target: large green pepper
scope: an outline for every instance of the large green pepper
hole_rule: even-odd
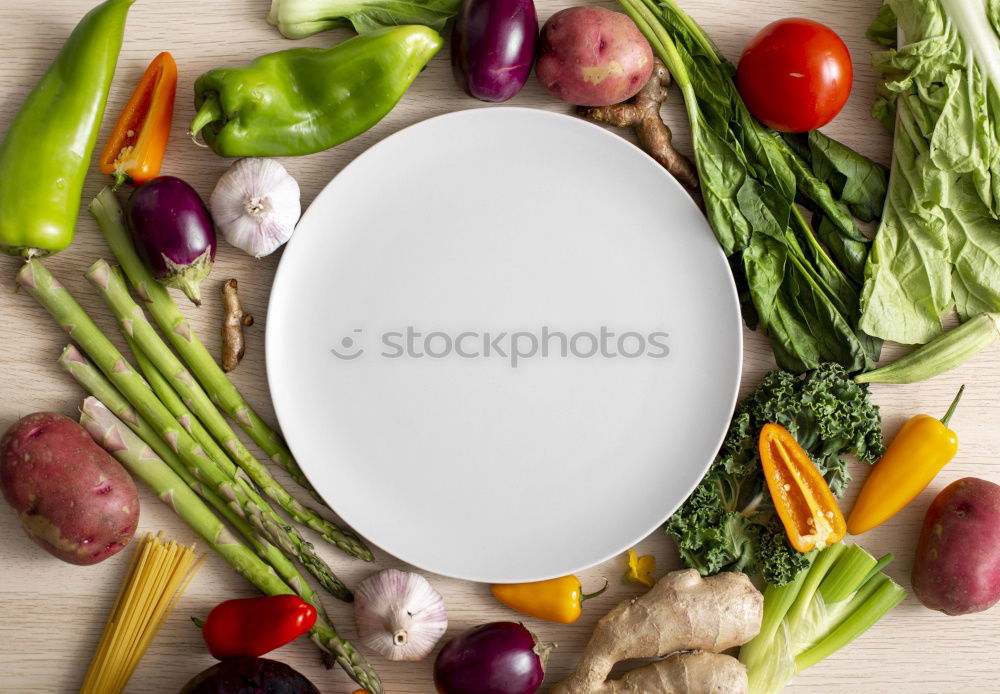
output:
[[[73,239],[83,186],[100,126],[122,42],[127,12],[134,0],[108,0],[90,11],[78,24],[47,71],[31,92],[17,113],[0,147],[0,251],[28,258],[47,255],[65,249]]]
[[[195,83],[195,106],[199,109],[190,129],[193,136],[201,131],[207,144],[219,155],[231,157],[304,155],[328,149],[366,131],[390,112],[428,61],[440,48],[443,41],[437,32],[425,26],[399,26],[373,31],[347,40],[331,48],[297,48],[264,55],[245,67],[215,69],[200,76]]]

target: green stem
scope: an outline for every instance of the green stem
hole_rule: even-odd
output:
[[[350,593],[308,543],[276,513],[256,491],[249,479],[242,475],[235,481],[225,475],[158,399],[148,385],[102,332],[64,287],[59,284],[40,261],[34,260],[25,264],[17,275],[17,283],[41,303],[106,376],[178,455],[191,474],[232,504],[235,511],[282,549],[294,555],[336,595],[342,599],[350,599]]]
[[[892,553],[888,553],[879,559],[875,565],[864,578],[860,584],[863,585],[867,583],[874,576],[879,573],[887,566],[894,561],[894,556]]]
[[[789,609],[787,616],[787,621],[790,631],[796,631],[802,623],[817,590],[837,559],[846,547],[841,543],[837,543],[826,548],[818,553],[809,570],[794,603]]]
[[[601,595],[606,592],[609,586],[609,581],[605,577],[605,584],[603,588],[595,592],[587,594],[581,594],[580,602],[582,603],[588,600]]]
[[[178,477],[209,504],[243,536],[245,540],[264,561],[271,565],[281,578],[296,590],[300,597],[314,606],[322,614],[324,610],[316,594],[292,562],[276,547],[266,540],[223,499],[191,474],[177,455],[146,420],[136,413],[126,399],[74,345],[67,345],[59,359],[59,364],[68,373],[89,393],[121,420],[152,449]]]
[[[85,399],[80,422],[88,432],[132,473],[153,489],[159,498],[170,507],[239,573],[268,595],[295,594],[292,588],[280,579],[267,564],[236,538],[191,489],[136,435],[94,397]],[[313,641],[324,651],[331,654],[352,679],[373,694],[381,694],[383,690],[380,680],[365,658],[338,634],[325,615],[321,614],[311,633]]]
[[[251,438],[272,460],[287,471],[296,482],[311,492],[319,502],[324,503],[311,487],[278,433],[264,422],[250,406],[222,370],[197,336],[165,288],[155,280],[138,255],[124,222],[121,206],[110,189],[105,188],[97,195],[88,208],[96,220],[117,259],[141,300],[163,333],[202,386],[218,404]]]
[[[191,422],[191,433],[230,477],[237,477],[237,464],[263,492],[296,520],[319,533],[322,538],[351,555],[370,561],[374,559],[372,553],[353,532],[339,527],[319,515],[317,511],[301,504],[276,481],[268,470],[248,450],[195,379],[159,336],[147,319],[142,309],[131,297],[120,269],[110,267],[106,261],[98,260],[86,271],[86,277],[96,288],[115,316],[123,335],[131,341],[137,359],[142,355],[147,367],[140,366],[160,398],[180,421],[186,416]],[[159,386],[149,378],[154,370],[158,381],[164,378],[167,383]],[[220,448],[217,442],[227,449],[228,454]]]
[[[188,133],[194,139],[204,127],[210,123],[223,120],[224,116],[219,99],[217,94],[213,92],[206,97],[190,126]]]
[[[864,601],[854,606],[846,618],[824,638],[813,646],[795,657],[796,671],[800,672],[829,656],[858,637],[877,622],[903,600],[906,594],[905,590],[883,575],[885,579]]]
[[[949,426],[950,421],[955,412],[960,401],[964,393],[966,387],[963,383],[945,415],[940,420],[945,427]]]

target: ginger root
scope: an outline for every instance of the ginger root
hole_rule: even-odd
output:
[[[687,188],[692,190],[698,187],[698,177],[696,169],[689,159],[675,149],[672,143],[672,132],[660,115],[661,105],[666,101],[671,78],[669,71],[663,62],[656,58],[651,77],[645,86],[629,101],[609,106],[577,109],[579,115],[620,128],[634,127],[641,147]]]
[[[668,573],[645,595],[619,604],[599,621],[580,661],[570,677],[552,689],[552,694],[609,694],[634,691],[659,692],[646,684],[657,681],[680,682],[683,688],[665,691],[694,693],[699,691],[746,692],[746,676],[733,677],[734,664],[716,658],[667,660],[640,668],[630,673],[618,683],[607,679],[615,664],[626,659],[658,658],[684,651],[701,651],[716,653],[746,643],[759,632],[763,609],[763,597],[745,574],[725,573],[703,579],[695,569]],[[728,689],[702,689],[709,663],[718,664],[727,674],[720,673],[719,679],[727,683]],[[700,674],[698,687],[683,683],[691,680],[695,672]],[[641,683],[630,691],[628,681]]]
[[[746,667],[733,656],[706,652],[687,652],[673,655],[663,660],[629,671],[621,679],[606,681],[600,690],[603,694],[745,694],[749,686]]]
[[[254,320],[251,314],[244,312],[238,293],[238,283],[236,279],[231,279],[223,283],[221,290],[224,304],[222,360],[222,367],[225,372],[230,372],[236,368],[244,356],[245,352],[245,340],[243,328],[253,325]]]

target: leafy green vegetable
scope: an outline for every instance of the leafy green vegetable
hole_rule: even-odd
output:
[[[873,65],[884,75],[873,115],[884,123],[895,121],[892,171],[885,211],[866,269],[860,327],[869,334],[909,344],[928,342],[942,332],[941,320],[955,307],[962,322],[980,313],[1000,310],[1000,39],[995,28],[1000,24],[1000,3],[995,0],[889,0],[869,34],[888,47],[895,36],[894,18],[898,21],[905,45],[876,54]]]
[[[798,573],[792,581],[782,586],[769,585],[765,588],[763,617],[759,634],[741,648],[739,658],[747,667],[750,694],[775,694],[781,691],[795,674],[819,662],[857,638],[901,602],[907,592],[880,571],[892,560],[891,554],[878,561],[859,546],[839,543],[809,556],[807,567]]]
[[[851,382],[842,366],[825,364],[801,378],[782,370],[772,371],[738,407],[722,447],[708,474],[680,509],[667,521],[666,530],[672,535],[686,564],[706,575],[725,570],[762,574],[770,584],[781,585],[790,581],[809,564],[809,557],[795,551],[788,543],[785,532],[774,511],[759,461],[757,442],[761,428],[770,421],[788,429],[807,452],[839,498],[850,481],[843,455],[852,454],[865,463],[874,463],[884,451],[879,410],[871,401],[867,389]]]
[[[752,327],[759,325],[770,338],[779,366],[799,373],[826,362],[838,362],[852,372],[868,369],[882,346],[858,330],[860,311],[860,284],[870,242],[859,229],[851,214],[870,220],[881,211],[885,186],[885,171],[861,155],[817,133],[801,141],[784,139],[758,122],[748,112],[733,83],[734,67],[725,60],[702,30],[671,0],[619,0],[669,69],[682,92],[691,127],[702,192],[709,221],[734,270],[743,303],[744,320]],[[802,214],[795,201],[801,201],[812,213],[812,225]]]
[[[441,32],[448,19],[456,14],[463,0],[272,0],[267,22],[278,27],[280,32],[288,38],[298,39],[336,27],[351,26],[360,34],[385,27],[412,24],[424,24]]]

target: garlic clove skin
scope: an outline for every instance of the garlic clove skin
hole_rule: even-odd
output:
[[[300,190],[297,182],[280,163],[272,159],[258,158],[246,158],[236,161],[218,182],[209,200],[209,206],[216,225],[228,243],[257,258],[267,256],[289,240],[301,213]]]
[[[424,577],[416,573],[387,569],[365,579],[355,590],[355,619],[360,641],[375,652],[393,661],[419,661],[428,656],[447,629],[448,622],[443,599]]]

